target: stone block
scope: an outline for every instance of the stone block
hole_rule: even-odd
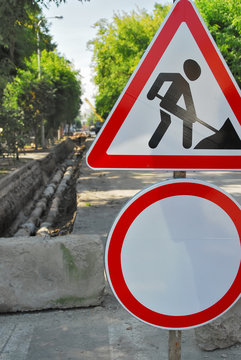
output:
[[[195,335],[198,346],[203,350],[211,351],[217,349],[221,349],[229,347],[233,345],[241,343],[241,299],[239,299],[234,306],[221,316],[215,320],[206,325],[199,327],[195,329]]]
[[[96,235],[69,235],[55,238],[32,237],[0,238],[0,312],[5,312],[28,311],[46,309],[67,308],[93,306],[98,305],[102,302],[105,283],[104,278],[103,253],[103,246],[100,238]]]

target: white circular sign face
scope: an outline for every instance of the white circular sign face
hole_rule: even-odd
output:
[[[241,273],[240,269],[241,251],[240,241],[241,237],[241,226],[240,222],[241,210],[239,204],[228,195],[216,187],[201,181],[182,179],[177,179],[157,184],[139,193],[124,207],[114,223],[108,238],[106,252],[106,271],[111,286],[117,298],[125,308],[138,318],[152,325],[171,329],[195,327],[210,321],[228,309],[237,299],[241,291]]]

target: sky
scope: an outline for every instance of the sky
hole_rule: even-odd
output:
[[[93,0],[81,2],[77,0],[67,0],[67,2],[58,7],[54,4],[47,9],[43,9],[45,17],[63,16],[63,19],[48,19],[50,26],[50,33],[57,44],[57,49],[60,54],[64,56],[73,63],[75,69],[80,71],[82,78],[82,83],[83,97],[82,95],[83,104],[80,111],[83,115],[90,112],[89,106],[84,100],[85,96],[94,104],[94,96],[96,89],[92,81],[93,73],[91,66],[92,51],[86,49],[88,41],[95,38],[96,30],[92,27],[96,22],[102,18],[110,20],[113,18],[113,14],[119,11],[124,11],[129,13],[133,10],[141,9],[145,9],[150,13],[153,11],[155,2],[163,5],[169,3],[173,2],[169,0]]]

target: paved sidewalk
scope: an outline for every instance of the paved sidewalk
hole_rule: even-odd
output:
[[[168,360],[168,331],[155,328],[144,324],[129,315],[126,311],[121,308],[111,296],[107,296],[106,300],[102,307],[61,311],[49,311],[30,314],[5,315],[0,317],[0,360],[95,360],[99,359],[104,360]],[[214,360],[223,359],[240,360],[241,352],[241,346],[234,346],[228,349],[218,350],[211,352],[203,352],[196,346],[193,330],[183,331],[182,348],[182,360],[201,360],[205,359]]]
[[[137,320],[121,307],[115,299],[107,285],[105,300],[102,306],[84,309],[48,311],[31,313],[0,315],[0,360],[95,360],[99,359],[108,360],[168,360],[168,331],[149,326]],[[123,172],[119,171],[115,172],[102,171],[96,172],[87,168],[84,161],[81,166],[77,189],[78,203],[78,212],[74,229],[74,233],[95,233],[100,235],[104,241],[114,219],[123,204],[138,191],[149,185],[172,176],[172,172]],[[182,348],[182,360],[201,360],[205,359],[214,360],[222,359],[241,360],[241,345],[236,345],[226,349],[216,350],[212,352],[203,352],[196,344],[193,330],[183,331]],[[241,204],[241,172],[218,172],[202,172],[188,173],[189,177],[205,180],[220,186],[236,198]]]
[[[168,360],[168,331],[149,326],[137,320],[128,314],[115,300],[111,295],[107,295],[103,306],[87,309],[65,310],[9,315],[2,315],[0,319],[0,360],[126,360]],[[241,345],[236,345],[226,349],[218,350],[211,352],[203,352],[196,345],[193,330],[182,331],[182,360],[201,360],[205,359],[214,360],[222,359],[241,360]]]

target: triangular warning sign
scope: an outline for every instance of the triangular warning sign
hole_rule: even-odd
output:
[[[190,0],[179,0],[175,4],[164,21],[130,79],[97,137],[87,155],[87,162],[90,167],[100,169],[166,169],[173,170],[184,169],[241,169],[241,100],[240,91],[234,79],[195,6]]]

